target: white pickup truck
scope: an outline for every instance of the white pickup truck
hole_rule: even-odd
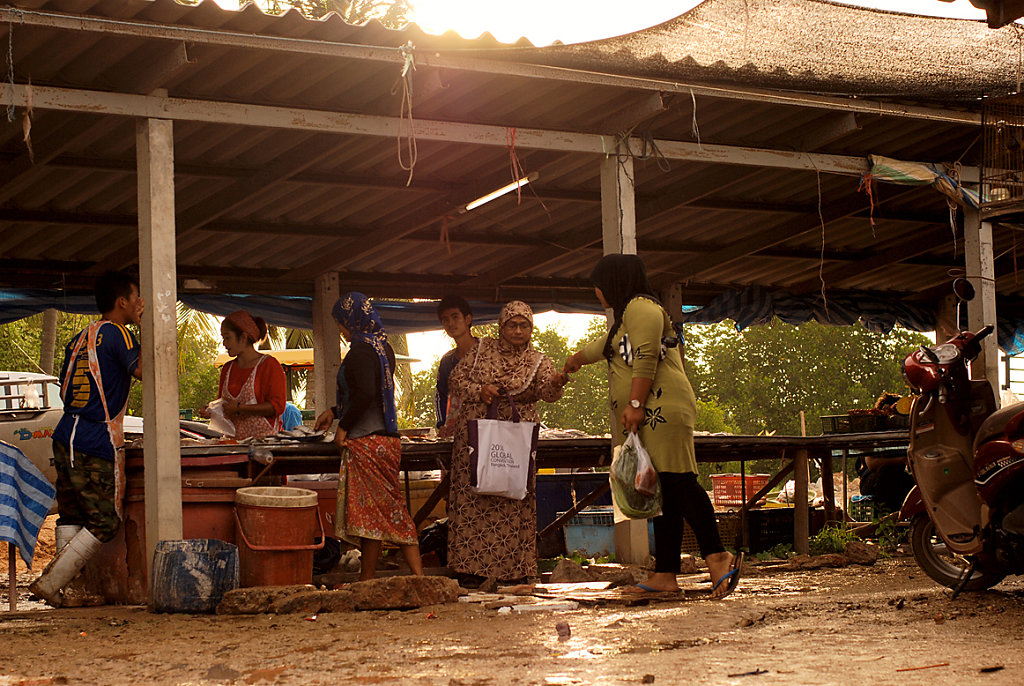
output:
[[[55,482],[55,472],[51,464],[52,454],[52,434],[63,413],[63,405],[60,395],[59,380],[54,377],[36,373],[0,371],[0,438],[21,450],[43,473],[51,482]],[[126,416],[124,420],[126,438],[141,435],[143,430],[143,421],[141,417]]]

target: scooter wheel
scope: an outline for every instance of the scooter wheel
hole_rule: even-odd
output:
[[[941,585],[951,588],[956,588],[960,581],[961,575],[968,564],[967,560],[949,550],[943,540],[936,531],[933,523],[927,515],[922,513],[916,516],[911,523],[910,539],[915,559],[920,568],[932,579]],[[968,591],[980,591],[988,589],[999,583],[1006,575],[1002,573],[976,569],[963,590]]]

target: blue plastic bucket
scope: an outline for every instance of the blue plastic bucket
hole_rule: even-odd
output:
[[[239,586],[239,559],[237,546],[217,539],[187,539],[157,542],[152,565],[151,609],[156,612],[204,613],[213,612],[225,593]]]

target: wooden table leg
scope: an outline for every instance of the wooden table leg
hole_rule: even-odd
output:
[[[808,451],[804,449],[796,449],[794,456],[794,479],[795,483],[794,502],[794,550],[799,554],[809,554],[809,524],[808,491],[809,472],[808,465]]]
[[[448,495],[450,484],[450,475],[446,472],[442,479],[432,492],[426,501],[413,516],[414,524],[418,527],[428,517],[440,500]]]
[[[8,544],[9,570],[9,608],[12,612],[17,610],[17,589],[16,566],[16,546],[9,542]]]
[[[822,453],[820,460],[823,495],[824,505],[826,516],[826,521],[833,522],[837,520],[834,492],[834,483],[832,463],[832,455],[831,450]]]
[[[574,516],[597,500],[610,490],[610,482],[599,485],[593,490],[581,499],[572,507],[554,520],[538,533],[537,538],[542,539],[560,529]]]

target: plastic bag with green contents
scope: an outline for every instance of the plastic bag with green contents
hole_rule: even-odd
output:
[[[610,474],[610,483],[614,501],[619,510],[629,518],[638,519],[647,519],[661,514],[662,494],[659,481],[648,454],[639,439],[636,433],[630,433],[612,464]]]

